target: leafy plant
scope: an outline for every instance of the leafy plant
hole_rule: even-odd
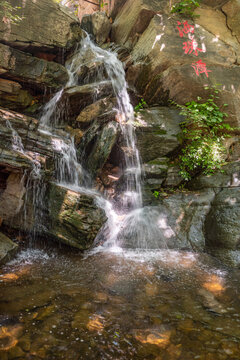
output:
[[[105,5],[106,7],[108,5],[108,3],[105,3],[104,0],[100,0],[99,5],[100,5],[100,9],[103,9]]]
[[[140,100],[140,101],[134,108],[135,113],[139,112],[140,110],[144,108],[144,106],[147,106],[147,104],[145,100],[143,99]]]
[[[2,0],[0,3],[0,17],[1,17],[3,22],[5,23],[9,23],[10,22],[16,24],[20,21],[23,20],[21,19],[23,18],[15,13],[18,9],[22,8],[17,6],[13,7],[7,0]]]
[[[153,192],[153,196],[157,199],[158,199],[160,195],[159,191],[154,190],[156,191]]]
[[[224,122],[227,114],[221,110],[215,102],[219,97],[217,96],[219,91],[215,85],[211,90],[213,92],[209,97],[206,102],[203,102],[201,97],[198,97],[196,101],[189,102],[184,105],[181,105],[171,102],[181,109],[180,114],[185,116],[186,120],[187,121],[181,122],[183,142],[183,147],[179,158],[180,174],[185,180],[189,180],[195,175],[202,172],[207,175],[212,174],[216,169],[220,169],[225,160],[226,153],[226,149],[223,143],[224,139],[229,136],[229,132],[234,129],[230,125]],[[209,86],[204,88],[208,90]],[[228,106],[225,103],[223,107]]]
[[[193,12],[195,9],[196,8],[200,6],[200,1],[202,0],[183,0],[178,3],[172,6],[171,13],[177,13],[192,17],[194,16]]]

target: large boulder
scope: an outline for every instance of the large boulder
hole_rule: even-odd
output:
[[[183,26],[183,17],[164,14],[164,10],[159,14],[153,16],[149,24],[135,45],[131,54],[133,62],[126,73],[129,84],[135,86],[139,92],[149,104],[157,104],[166,105],[170,99],[182,104],[195,99],[199,96],[206,100],[211,92],[204,91],[204,85],[214,86],[216,84],[222,84],[219,104],[228,103],[229,123],[238,127],[240,123],[240,90],[239,86],[240,80],[239,68],[240,48],[238,41],[226,24],[226,19],[223,13],[208,7],[203,7],[195,11],[201,16],[194,21],[188,20],[188,24],[194,28],[195,47],[191,50],[189,34],[180,33]],[[138,10],[138,5],[134,4],[131,11]],[[198,60],[205,66],[199,70]],[[116,30],[120,37],[122,33],[117,31],[117,25]],[[136,30],[132,32],[136,35]]]
[[[232,30],[228,23],[226,27],[226,16],[223,11],[214,9],[206,6],[200,7],[195,10],[194,13],[198,17],[196,23],[211,33],[218,39],[228,44],[233,48],[237,55],[238,63],[240,63],[240,48],[239,43],[236,38],[232,33],[233,29]],[[231,0],[228,4],[233,3]],[[208,20],[211,19],[211,21]]]
[[[87,168],[94,177],[99,174],[109,157],[114,146],[118,138],[120,130],[117,122],[111,121],[104,125],[101,130],[96,139],[90,153],[87,158]]]
[[[26,82],[30,84],[33,84],[42,88],[58,88],[62,86],[67,82],[68,78],[67,70],[61,65],[56,63],[37,58],[31,55],[2,44],[0,44],[0,73],[4,74],[4,76],[12,80],[16,80],[22,82]]]
[[[148,26],[151,20],[155,14],[161,13],[167,9],[169,10],[169,2],[164,0],[163,1],[153,0],[135,0],[134,3],[130,0],[127,0],[117,15],[113,24],[111,36],[113,41],[119,44],[127,46],[132,47],[134,43],[138,40],[139,36],[143,33]]]
[[[239,43],[240,43],[240,25],[239,20],[240,4],[239,0],[230,0],[232,1],[228,1],[222,8],[222,10],[226,16],[227,20],[227,25],[232,32],[233,35],[235,35]]]
[[[91,247],[97,234],[105,222],[106,218],[104,211],[96,206],[94,196],[82,193],[75,192],[66,188],[51,183],[47,194],[49,206],[48,207],[48,216],[45,223],[43,235],[76,248],[83,250],[85,250]]]
[[[240,193],[239,186],[235,188],[228,188],[224,189],[217,194],[211,205],[211,210],[206,218],[205,225],[206,243],[207,247],[212,254],[216,256],[229,265],[240,266],[240,239],[239,235],[240,227],[239,223],[240,209]]]
[[[2,233],[0,231],[0,265],[4,264],[6,261],[10,260],[12,256],[16,253],[18,247],[19,246]]]
[[[217,189],[228,188],[232,188],[239,187],[240,185],[240,165],[239,161],[234,161],[236,162],[231,162],[225,165],[221,168],[221,171],[216,171],[214,174],[210,175],[203,175],[203,174],[194,179],[189,183],[189,187],[193,190],[198,189],[202,189],[213,188]]]
[[[128,214],[124,220],[118,237],[123,239],[123,242],[126,247],[139,247],[156,249],[157,248],[166,248],[188,250],[201,251],[205,251],[205,243],[204,224],[205,218],[211,207],[211,202],[214,198],[215,194],[211,189],[207,191],[183,193],[178,192],[168,197],[160,199],[157,206],[145,207],[142,209],[138,209]]]
[[[179,124],[184,119],[179,115],[179,111],[173,108],[163,107],[151,107],[151,108],[142,110],[137,114],[135,123],[137,140],[137,145],[143,162],[147,163],[151,161],[165,156],[170,154],[178,148],[180,144],[178,139],[178,135],[181,131]]]
[[[111,81],[103,81],[103,82],[87,84],[85,85],[75,86],[65,89],[63,94],[62,101],[65,102],[65,106],[67,110],[66,113],[66,121],[71,122],[75,122],[76,118],[76,114],[79,114],[81,110],[88,106],[94,102],[105,97],[113,92]]]
[[[21,7],[13,13],[22,19],[17,23],[5,21],[0,21],[0,42],[4,43],[21,50],[24,50],[38,56],[45,55],[42,53],[51,53],[56,60],[62,61],[62,57],[64,52],[69,50],[78,42],[82,39],[83,35],[78,19],[66,8],[58,4],[52,0],[44,0],[38,1],[32,0],[28,0],[21,3],[17,0],[9,0],[10,4],[15,7]]]
[[[94,121],[96,119],[101,116],[110,112],[116,104],[116,98],[107,97],[102,99],[101,99],[87,106],[81,111],[76,119],[76,122],[79,127],[84,128]]]

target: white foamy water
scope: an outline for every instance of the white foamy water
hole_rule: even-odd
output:
[[[68,62],[66,66],[69,74],[69,79],[65,87],[68,88],[79,84],[79,75],[82,69],[91,62],[94,66],[94,72],[96,69],[96,75],[94,80],[96,84],[96,95],[98,92],[98,85],[110,80],[114,94],[117,100],[117,117],[124,141],[125,153],[124,189],[119,199],[117,206],[118,212],[111,202],[105,199],[98,193],[86,188],[87,193],[95,197],[97,205],[104,210],[108,218],[107,224],[97,238],[97,240],[105,241],[107,247],[120,245],[119,239],[129,217],[128,213],[142,208],[141,177],[141,166],[139,154],[136,143],[133,125],[134,113],[127,90],[127,85],[123,65],[115,53],[100,48],[93,43],[87,34],[72,57]],[[53,150],[57,153],[56,162],[56,181],[60,184],[76,191],[83,190],[82,184],[90,183],[88,174],[84,170],[78,161],[74,142],[67,133],[62,138],[55,133],[55,128],[61,121],[61,106],[59,106],[64,89],[62,89],[45,105],[40,122],[40,127],[41,131],[52,135],[52,144]],[[139,226],[139,222],[133,220],[127,225],[135,228]],[[143,239],[137,231],[138,245],[140,246]],[[130,215],[131,220],[136,218]],[[132,231],[136,236],[136,231]],[[89,60],[89,53],[91,56]]]
[[[17,254],[17,255],[14,259],[7,263],[8,266],[21,265],[30,265],[40,261],[42,262],[40,263],[48,261],[54,258],[55,256],[53,252],[50,256],[45,250],[35,249],[29,248],[29,249],[21,251],[21,252]]]

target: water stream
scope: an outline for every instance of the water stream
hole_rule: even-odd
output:
[[[206,255],[174,251],[166,251],[136,253],[135,251],[124,251],[120,254],[105,251],[85,258],[75,253],[64,250],[39,248],[25,250],[20,253],[17,258],[5,266],[0,277],[0,360],[15,359],[15,353],[19,359],[50,360],[139,360],[239,360],[240,346],[240,301],[239,270],[229,272],[222,268]]]
[[[108,222],[102,232],[99,236],[104,237],[106,242],[106,246],[118,246],[118,239],[120,231],[127,226],[129,228],[129,214],[131,211],[131,216],[139,218],[139,213],[142,206],[141,177],[141,166],[139,154],[136,144],[134,129],[132,125],[134,118],[134,113],[127,90],[127,85],[123,65],[117,57],[117,54],[100,48],[93,43],[87,33],[86,36],[82,41],[75,53],[67,63],[67,67],[69,78],[65,88],[70,88],[79,84],[78,75],[83,67],[87,65],[89,52],[92,56],[91,60],[96,66],[95,76],[92,80],[96,86],[101,84],[107,80],[111,80],[112,88],[117,100],[117,116],[121,129],[125,150],[125,187],[120,197],[120,201],[117,205],[118,214],[108,200],[103,198],[101,194],[97,194],[90,186],[89,175],[78,162],[73,138],[70,138],[68,134],[64,132],[64,137],[57,134],[56,129],[61,123],[62,119],[61,108],[59,106],[64,89],[60,90],[44,107],[42,116],[40,120],[40,130],[52,136],[52,145],[55,152],[59,153],[60,157],[57,157],[56,168],[56,181],[63,186],[79,191],[83,191],[95,196],[97,204],[105,210],[108,218]],[[97,64],[102,64],[98,69]]]

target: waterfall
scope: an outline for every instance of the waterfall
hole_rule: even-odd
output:
[[[85,185],[89,183],[89,175],[77,161],[76,150],[73,139],[67,133],[61,132],[65,136],[57,134],[56,127],[61,123],[61,108],[59,106],[64,90],[62,89],[45,105],[42,114],[39,127],[40,131],[50,134],[52,137],[52,145],[54,152],[58,153],[56,164],[56,181],[60,184],[72,189],[85,192],[94,196],[99,207],[104,209],[108,217],[108,221],[98,237],[103,238],[106,242],[106,246],[113,246],[124,245],[120,240],[122,231],[126,232],[129,225],[128,217],[139,219],[140,210],[142,206],[141,177],[141,166],[139,154],[136,144],[135,135],[133,126],[134,116],[134,111],[129,98],[123,65],[115,53],[102,49],[94,44],[90,39],[89,35],[87,35],[82,41],[72,57],[66,64],[69,76],[65,89],[73,86],[79,85],[78,75],[83,67],[87,64],[86,56],[89,51],[94,55],[94,64],[101,64],[95,76],[94,83],[100,85],[107,80],[111,82],[114,94],[117,100],[117,118],[121,129],[125,150],[124,189],[121,195],[116,210],[111,202],[103,198],[103,196]],[[133,220],[130,225],[134,224]]]

